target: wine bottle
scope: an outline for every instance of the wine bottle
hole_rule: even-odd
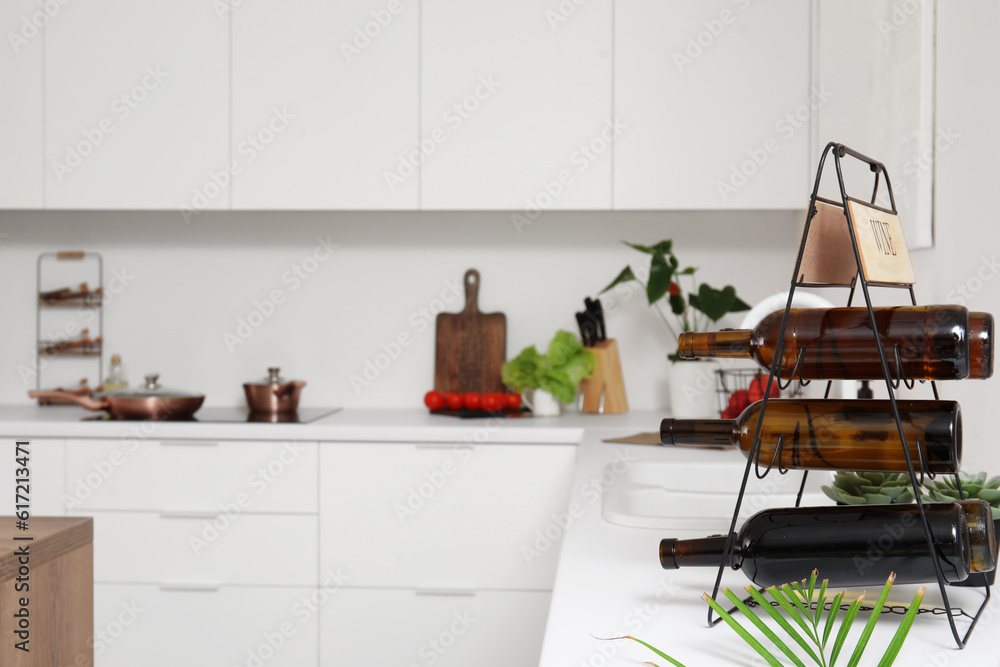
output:
[[[717,567],[722,564],[742,572],[758,586],[769,586],[807,579],[814,568],[832,586],[862,586],[883,584],[890,572],[896,572],[896,583],[928,583],[936,580],[935,568],[927,542],[925,529],[916,505],[893,504],[794,508],[764,510],[750,517],[734,537],[732,555],[725,557],[726,538],[722,536],[684,540],[668,538],[661,541],[659,551],[661,565],[665,570],[693,566]],[[950,583],[960,582],[983,567],[996,566],[997,547],[989,506],[985,501],[978,500],[967,503],[925,503],[924,507],[944,580]]]
[[[774,464],[786,469],[900,472],[908,470],[890,402],[882,400],[770,399],[760,429],[760,451],[758,460],[762,468],[771,461],[782,435],[781,454]],[[897,405],[914,471],[953,473],[959,469],[962,450],[962,424],[960,407],[955,401],[898,400]],[[661,421],[660,436],[662,445],[737,447],[745,456],[749,456],[763,401],[750,404],[737,419],[705,419],[687,420],[667,418]]]
[[[965,307],[954,305],[874,308],[876,328],[883,343],[891,377],[922,380],[985,379],[992,375],[992,351],[993,319],[986,313],[970,314]],[[784,350],[778,367],[783,378],[791,377],[793,371],[803,379],[879,379],[883,377],[883,369],[867,308],[833,308],[829,309],[790,309],[784,336]],[[678,354],[681,358],[718,357],[751,358],[769,371],[774,363],[784,311],[777,311],[767,316],[752,330],[726,330],[708,333],[683,332],[678,339]],[[799,355],[804,350],[800,368],[794,371]],[[902,368],[897,367],[896,348]]]

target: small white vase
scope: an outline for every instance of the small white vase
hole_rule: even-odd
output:
[[[534,416],[539,417],[548,417],[559,416],[561,412],[561,403],[549,392],[539,389],[533,389],[529,403]]]
[[[671,401],[671,413],[674,418],[689,419],[717,419],[720,415],[717,387],[717,371],[721,366],[714,360],[688,360],[684,361],[670,362],[669,389]]]

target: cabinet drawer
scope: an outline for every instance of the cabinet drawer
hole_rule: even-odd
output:
[[[555,524],[567,509],[576,447],[568,445],[482,445],[476,448],[449,445],[363,444],[330,444],[321,445],[321,545],[324,568],[342,567],[351,578],[350,586],[383,586],[403,588],[522,589],[551,590],[558,557],[559,539],[546,545],[544,533],[562,532]]]
[[[304,667],[317,664],[317,614],[309,611],[304,601],[309,600],[314,590],[307,588],[266,588],[222,587],[216,590],[164,590],[155,585],[95,585],[94,643],[95,667],[213,667],[255,664],[271,667]]]
[[[239,514],[232,517],[223,514],[207,516],[136,513],[96,512],[94,516],[94,580],[103,583],[127,582],[185,586],[189,585],[212,586],[225,584],[244,585],[316,585],[317,521],[315,516],[290,515],[284,516]]]
[[[337,592],[322,610],[320,662],[321,667],[384,667],[388,665],[435,665],[439,667],[502,667],[538,665],[550,598],[550,593],[520,592],[479,592],[472,595],[422,595],[410,590],[366,590],[344,589]]]
[[[217,511],[222,505],[234,502],[242,493],[248,502],[245,512],[294,512],[315,513],[317,507],[316,442],[169,440],[70,440],[67,444],[66,494],[72,509],[170,511],[184,510]]]

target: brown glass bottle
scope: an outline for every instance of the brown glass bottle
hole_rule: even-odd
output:
[[[985,379],[992,374],[993,317],[985,313],[970,314],[965,307],[953,305],[916,307],[874,308],[876,327],[885,349],[890,372],[893,378],[901,377],[894,350],[898,347],[903,378],[924,380]],[[784,336],[784,351],[780,364],[780,374],[786,378],[791,376],[801,350],[805,353],[796,376],[805,379],[878,379],[883,377],[883,371],[867,308],[833,308],[829,309],[790,309]],[[678,342],[678,353],[681,358],[717,357],[751,358],[770,371],[774,360],[784,311],[777,311],[765,317],[753,330],[731,330],[708,333],[681,333]]]
[[[925,530],[916,505],[894,504],[795,508],[764,510],[750,517],[734,537],[733,553],[724,563],[733,569],[740,570],[758,586],[769,586],[807,579],[814,568],[832,586],[862,586],[883,584],[891,571],[896,573],[896,583],[928,583],[936,580],[936,573],[927,542]],[[987,507],[973,507],[970,513],[959,503],[924,503],[925,510],[944,579],[950,583],[962,582],[978,568],[996,563],[997,547],[988,505],[983,501],[970,501]],[[665,570],[693,566],[717,567],[723,562],[726,540],[724,536],[690,540],[662,539],[659,551],[661,565]]]
[[[780,459],[774,463],[788,469],[899,472],[908,470],[889,400],[772,399],[768,402],[760,432],[760,464],[762,468],[772,460],[779,438],[783,436]],[[955,401],[899,400],[897,404],[912,463],[916,471],[955,473],[959,468],[962,449],[962,424],[960,407]],[[737,447],[748,457],[763,401],[750,404],[737,419],[700,419],[694,420],[662,419],[659,436],[663,445]],[[918,438],[923,454],[918,452]]]

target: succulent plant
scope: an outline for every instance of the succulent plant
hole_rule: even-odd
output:
[[[991,505],[993,520],[1000,519],[1000,477],[994,477],[987,480],[987,473],[981,472],[974,475],[960,474],[961,481],[963,490],[967,499],[980,499],[986,501]],[[935,481],[928,480],[923,484],[927,494],[922,494],[922,500],[930,502],[956,502],[960,500],[958,489],[953,475],[946,475]]]
[[[838,502],[849,505],[907,503],[914,501],[914,496],[909,475],[904,473],[890,473],[842,471],[836,473],[832,487],[824,485],[822,489],[827,496]]]

